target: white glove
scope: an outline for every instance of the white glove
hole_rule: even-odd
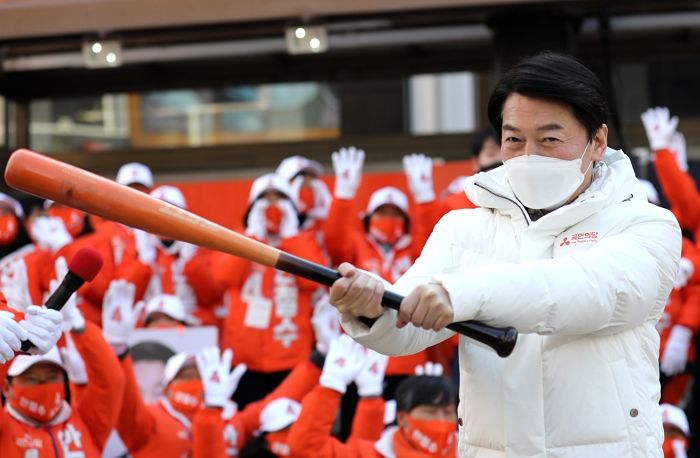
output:
[[[654,151],[662,149],[670,149],[677,127],[679,120],[677,116],[671,117],[668,107],[657,107],[655,108],[650,108],[641,114],[641,118],[651,149]]]
[[[423,365],[419,365],[415,367],[415,375],[438,376],[442,376],[444,372],[443,366],[439,363],[435,363],[428,361]]]
[[[26,264],[23,258],[16,258],[4,266],[0,274],[0,288],[5,297],[9,307],[18,310],[23,311],[29,306],[33,304],[29,292],[27,271]]]
[[[316,340],[316,347],[319,352],[325,355],[328,351],[331,342],[338,338],[341,334],[340,322],[338,313],[336,308],[331,305],[328,300],[328,294],[324,292],[323,296],[317,301],[313,309],[311,320]]]
[[[389,361],[389,357],[368,349],[361,369],[354,379],[358,389],[358,393],[360,397],[377,397],[382,395],[384,378],[386,367]]]
[[[53,252],[57,251],[64,246],[72,241],[72,238],[65,226],[63,220],[57,217],[39,216],[32,221],[30,230],[30,234],[37,245],[43,249]]]
[[[350,200],[354,198],[361,181],[362,174],[362,170],[365,154],[363,150],[351,146],[347,148],[341,148],[339,151],[332,153],[332,161],[335,174],[335,197],[341,199]]]
[[[694,266],[692,262],[687,258],[682,257],[680,261],[678,271],[676,277],[674,281],[674,288],[679,289],[684,287],[692,276],[694,272]]]
[[[664,352],[661,358],[660,367],[661,372],[668,376],[672,376],[682,372],[685,368],[687,361],[687,356],[689,348],[693,335],[692,330],[684,326],[678,325],[674,325],[667,340]]]
[[[253,204],[248,214],[246,229],[246,235],[261,240],[265,239],[267,235],[266,224],[266,215],[265,217],[266,210],[269,204],[267,199],[258,199]]]
[[[60,348],[63,364],[68,374],[69,379],[73,384],[83,385],[88,383],[87,371],[84,360],[78,351],[73,340],[70,336],[70,334],[66,334],[65,338],[66,342],[66,347]]]
[[[346,392],[347,386],[353,381],[363,365],[364,359],[365,348],[348,336],[344,334],[337,339],[331,342],[320,379],[320,385],[343,394]]]
[[[409,189],[416,204],[420,204],[435,201],[435,194],[433,185],[432,170],[433,166],[431,158],[423,154],[411,154],[403,157],[403,161],[404,171],[406,175]]]
[[[233,354],[231,349],[226,349],[221,355],[218,347],[210,347],[202,349],[195,357],[197,366],[204,389],[204,397],[205,405],[209,407],[219,407],[223,408],[226,403],[229,402],[247,368],[245,364],[240,364],[231,371],[231,365]]]
[[[44,354],[54,347],[61,336],[62,320],[62,316],[60,312],[42,306],[32,305],[25,312],[25,317],[19,324],[27,331],[28,335],[27,339],[34,345],[29,351],[30,354]]]
[[[61,309],[63,331],[68,332],[75,330],[82,331],[85,327],[85,320],[77,305],[76,293],[74,291]],[[67,263],[64,257],[60,255],[55,262],[55,267],[56,279],[50,281],[49,286],[50,291],[46,298],[52,294],[60,284],[68,271]]]
[[[180,272],[184,269],[184,265],[192,259],[198,251],[198,247],[196,245],[181,241],[176,241],[175,244],[177,244],[178,260],[182,265]]]
[[[299,218],[298,213],[290,199],[279,199],[276,204],[282,212],[282,220],[281,220],[279,236],[282,238],[289,238],[298,235],[299,227]]]
[[[29,335],[23,327],[13,319],[14,315],[8,311],[0,311],[0,365],[12,359],[15,355],[15,351],[19,351],[22,345],[22,341],[27,340]]]
[[[141,263],[148,265],[153,264],[157,258],[157,240],[153,235],[138,229],[133,229],[134,240],[138,258]]]
[[[681,132],[676,132],[669,147],[669,148],[674,154],[677,163],[679,167],[682,171],[687,172],[688,170],[687,153],[687,149],[686,140],[684,136]]]
[[[103,299],[102,310],[102,327],[105,340],[112,345],[119,344],[127,344],[130,336],[135,326],[144,307],[144,302],[140,302],[134,307],[135,285],[123,279],[111,281]]]

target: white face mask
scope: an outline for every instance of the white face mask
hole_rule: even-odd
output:
[[[590,144],[589,140],[580,158],[573,160],[566,160],[538,155],[523,155],[504,161],[506,176],[512,190],[519,201],[528,208],[550,210],[558,208],[568,201],[584,180],[586,174],[591,166],[591,162],[585,172],[581,172],[582,160]]]

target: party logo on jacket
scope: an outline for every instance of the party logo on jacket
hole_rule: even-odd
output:
[[[583,243],[592,244],[598,241],[598,231],[592,231],[590,232],[581,232],[566,236],[562,240],[559,245],[560,247],[564,247]]]

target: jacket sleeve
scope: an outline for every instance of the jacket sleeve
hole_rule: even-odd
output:
[[[605,237],[588,250],[563,257],[514,264],[508,263],[441,274],[436,276],[448,292],[453,306],[455,321],[474,320],[497,326],[513,326],[523,333],[582,335],[595,333],[610,334],[635,327],[650,319],[658,320],[662,312],[677,272],[681,247],[681,233],[675,218],[665,209],[649,206],[635,217],[630,218],[625,229],[618,234]]]
[[[130,452],[134,452],[144,447],[155,433],[156,427],[156,420],[144,402],[141,395],[135,378],[135,374],[131,358],[128,354],[121,362],[121,369],[125,378],[125,387],[123,400],[116,428],[125,445]]]
[[[235,421],[234,426],[243,440],[239,443],[245,443],[252,437],[253,433],[259,429],[260,425],[260,414],[266,405],[273,400],[280,398],[288,398],[299,401],[317,385],[322,370],[308,360],[306,360],[296,365],[294,369],[290,373],[277,388],[261,400],[250,404],[241,412],[234,417]]]
[[[184,267],[184,274],[195,293],[198,306],[210,307],[220,302],[224,291],[224,286],[214,278],[210,251],[202,248],[199,248],[194,256]]]
[[[356,237],[358,230],[355,211],[354,201],[334,198],[331,204],[328,216],[324,224],[324,238],[327,250],[334,264],[339,264],[343,262],[355,263],[356,251],[356,245],[348,240],[351,237]]]
[[[290,455],[301,457],[347,458],[360,456],[352,453],[352,447],[346,447],[330,434],[338,409],[342,394],[319,385],[304,398],[300,415],[290,429],[287,441],[290,448]]]
[[[207,407],[200,410],[195,414],[192,425],[192,458],[226,458],[226,445],[224,439],[224,422],[221,416],[221,409],[211,407]]]
[[[409,355],[417,353],[431,346],[439,343],[451,337],[455,333],[446,329],[437,333],[431,330],[426,330],[412,326],[406,326],[400,329],[396,327],[397,315],[396,311],[386,308],[382,316],[369,327],[357,319],[348,315],[340,315],[340,321],[346,333],[363,345],[383,354],[394,356]],[[424,246],[422,254],[405,274],[389,289],[404,296],[411,292],[416,286],[433,281],[435,274],[444,271],[446,261],[452,258],[452,245],[445,236],[446,227],[451,218],[447,217],[441,220]]]
[[[375,398],[362,398],[358,403],[353,421],[351,434],[347,442],[357,440],[366,440],[374,442],[379,440],[384,429],[384,418],[385,402],[383,398],[379,397]]]
[[[280,248],[284,251],[312,262],[322,265],[326,264],[322,251],[311,232],[303,232],[296,236],[286,239],[282,241]],[[301,277],[295,277],[300,289],[314,290],[319,287],[318,283],[312,281]]]
[[[690,283],[684,288],[683,295],[683,305],[677,320],[674,324],[682,325],[692,330],[695,335],[700,331],[700,283]]]
[[[81,357],[85,363],[89,382],[82,395],[77,408],[81,418],[88,428],[93,439],[100,449],[104,446],[111,431],[116,426],[122,403],[125,385],[125,379],[117,358],[110,347],[104,339],[98,327],[90,322],[86,322],[86,327],[83,333],[72,333],[71,336]]]
[[[658,150],[655,155],[654,164],[655,171],[660,183],[663,192],[672,208],[677,212],[680,217],[679,220],[685,229],[693,231],[697,228],[700,223],[700,194],[697,189],[695,181],[690,174],[684,172],[680,169],[672,152],[668,150]]]
[[[419,256],[433,229],[439,218],[435,219],[435,216],[439,213],[440,201],[434,201],[426,203],[414,205],[411,217],[411,228],[412,244],[411,246],[414,259]]]
[[[241,288],[251,269],[251,262],[243,258],[234,256],[220,252],[212,252],[212,273],[214,281],[218,283],[220,288],[226,289],[231,288]]]

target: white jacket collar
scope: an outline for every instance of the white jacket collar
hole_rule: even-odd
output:
[[[382,457],[387,458],[396,458],[395,452],[393,444],[393,438],[394,434],[398,431],[398,426],[392,426],[385,429],[382,434],[379,440],[375,443],[374,448]]]
[[[49,426],[56,426],[69,420],[72,414],[72,410],[69,404],[65,401],[64,401],[60,411],[54,418],[47,422],[39,422],[22,414],[15,409],[8,403],[6,406],[11,416],[17,420],[32,427],[39,428]]]
[[[603,161],[596,164],[592,183],[576,200],[555,210],[535,221],[532,225],[544,228],[567,227],[576,223],[612,204],[630,199],[646,201],[644,190],[635,176],[630,160],[622,151],[608,148]],[[516,219],[524,219],[531,224],[527,210],[516,198],[507,181],[504,167],[499,167],[486,173],[479,173],[468,178],[465,187],[465,193],[474,204],[483,208],[490,208]]]

